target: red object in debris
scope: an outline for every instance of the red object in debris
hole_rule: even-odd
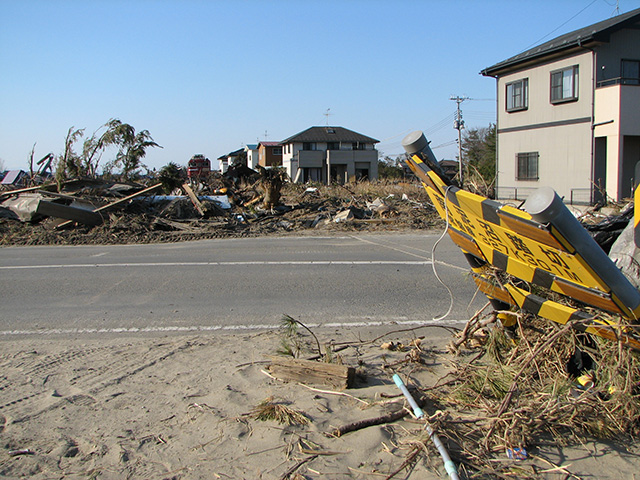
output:
[[[211,165],[210,160],[203,155],[198,154],[189,159],[187,173],[189,179],[200,177],[208,174],[211,170]]]

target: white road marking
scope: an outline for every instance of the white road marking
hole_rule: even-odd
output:
[[[0,331],[0,336],[6,337],[15,336],[42,336],[88,334],[121,334],[144,333],[177,333],[200,332],[233,332],[267,330],[277,330],[282,326],[277,324],[251,324],[247,325],[224,325],[206,326],[202,325],[184,326],[160,326],[138,327],[90,328],[61,328],[26,330],[10,330]],[[406,320],[402,321],[385,319],[377,321],[339,322],[321,324],[315,323],[305,324],[310,328],[334,328],[363,327],[392,326],[413,326],[444,325],[444,323],[430,320]],[[451,326],[455,324],[465,325],[466,320],[449,320],[445,326]]]
[[[225,262],[160,262],[138,263],[113,263],[71,264],[31,265],[0,266],[0,270],[42,269],[57,268],[68,268],[131,267],[163,267],[186,266],[249,266],[272,265],[430,265],[432,261],[229,261]]]

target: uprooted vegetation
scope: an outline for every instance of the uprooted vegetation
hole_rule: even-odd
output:
[[[0,191],[0,215],[0,245],[84,244],[151,243],[217,238],[337,232],[346,231],[387,231],[433,228],[442,225],[423,188],[414,181],[384,181],[351,183],[346,185],[306,185],[286,183],[271,169],[258,174],[248,168],[245,172],[230,171],[224,175],[213,173],[196,182],[186,184],[186,179],[171,177],[172,171],[158,181],[149,181],[148,185],[115,183],[79,179],[66,182],[59,189],[55,184],[35,187],[28,191]],[[96,227],[40,215],[22,222],[6,205],[9,200],[29,195],[37,196],[49,203],[71,206],[82,203],[82,207],[99,213],[102,221]],[[157,188],[142,195],[135,195],[151,185]]]

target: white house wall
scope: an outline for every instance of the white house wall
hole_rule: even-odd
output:
[[[259,163],[259,153],[257,149],[246,149],[247,155],[247,166],[252,169],[256,169]]]
[[[591,130],[593,81],[592,52],[586,51],[575,56],[539,65],[500,77],[498,81],[498,147],[497,182],[499,198],[512,198],[513,192],[518,189],[518,197],[524,199],[533,189],[549,185],[568,201],[571,197],[571,189],[591,189]],[[550,75],[553,71],[578,64],[578,101],[554,104],[550,100]],[[528,78],[528,109],[516,112],[506,112],[506,83]],[[517,153],[539,152],[538,181],[516,181]],[[584,191],[575,190],[574,195],[580,195],[583,201]]]

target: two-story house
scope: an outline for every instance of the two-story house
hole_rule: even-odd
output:
[[[378,140],[344,128],[335,126],[314,126],[287,138],[280,143],[282,147],[282,163],[291,179],[295,182],[305,183],[311,181],[329,184],[333,182],[344,183],[352,180],[363,179],[375,180],[378,176],[378,151],[374,148]]]
[[[640,168],[636,174],[636,165],[640,160],[640,8],[556,38],[485,69],[480,73],[497,79],[497,166],[496,195],[498,199],[523,198],[540,186],[551,186],[568,203],[592,203],[602,200],[604,195],[616,200],[631,196],[634,182],[640,181]]]
[[[282,145],[278,142],[271,142],[263,141],[258,144],[258,165],[265,167],[277,167],[283,165]]]

